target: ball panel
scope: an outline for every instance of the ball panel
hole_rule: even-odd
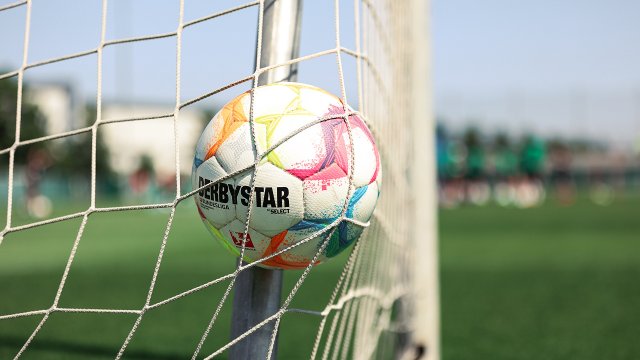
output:
[[[254,90],[254,121],[259,122],[261,118],[265,116],[282,115],[295,108],[298,97],[298,91],[288,86],[277,83],[259,87]]]
[[[337,228],[333,233],[325,250],[325,255],[328,259],[336,256],[347,248],[357,240],[363,232],[364,228],[354,224],[344,221],[339,224]]]
[[[262,233],[268,236],[274,236],[302,220],[304,212],[302,181],[269,163],[265,163],[257,167],[257,173],[255,181],[255,192],[250,222],[250,226],[255,229],[259,229]],[[252,173],[239,177],[237,184],[244,191],[250,190]],[[247,220],[247,202],[238,203],[236,211],[237,218],[243,222]]]
[[[339,137],[336,142],[336,162],[345,170],[350,168],[351,164],[351,151],[353,147],[355,152],[354,156],[355,162],[353,169],[354,172],[353,177],[354,186],[359,187],[366,185],[376,180],[379,167],[379,156],[376,148],[370,133],[362,121],[355,116],[351,116],[349,120],[352,132],[353,146],[350,146],[350,141],[347,127],[344,123]]]
[[[370,185],[355,189],[350,200],[347,208],[346,217],[354,219],[363,222],[367,222],[370,218],[375,206],[377,200],[378,194],[377,184],[375,182]],[[361,226],[346,221],[342,221],[332,235],[325,251],[326,258],[330,258],[336,256],[347,248],[359,238],[364,230]]]
[[[305,211],[305,219],[315,220],[322,219],[334,219],[338,217],[343,209],[344,203],[348,193],[349,183],[346,173],[336,164],[332,164],[331,166],[307,178],[303,183]]]
[[[215,155],[218,149],[237,128],[248,121],[250,115],[245,110],[245,104],[247,95],[249,94],[245,93],[226,104],[207,126],[213,128],[213,133],[207,141],[203,141],[203,145],[207,146],[206,154],[203,159],[204,161]]]
[[[227,189],[234,185],[234,180],[230,179],[220,182],[218,181],[227,174],[217,161],[215,157],[207,160],[200,165],[193,174],[192,179],[192,187],[196,189],[212,182],[219,182],[199,192],[194,195],[194,199],[201,215],[215,226],[220,228],[235,219],[236,211],[236,207],[229,199]]]
[[[349,203],[346,216],[353,219],[363,222],[369,221],[374,210],[379,194],[377,182],[374,182],[366,186],[356,189]]]
[[[195,173],[192,173],[192,182],[194,186],[194,189],[202,185],[198,185],[198,175],[207,175],[207,178],[211,181],[217,181],[228,174],[215,157],[213,157],[203,162],[195,169]]]
[[[374,209],[378,196],[378,188],[376,182],[369,185],[355,189],[350,200],[347,208],[346,217],[354,219],[363,222],[369,221]],[[326,249],[325,254],[328,258],[336,256],[347,248],[359,238],[364,231],[364,227],[343,220],[333,234]]]
[[[216,140],[214,125],[219,122],[220,113],[217,113],[212,119],[205,127],[196,145],[195,153],[194,158],[194,164],[197,169],[204,160],[210,148],[212,147]]]
[[[309,246],[312,249],[317,248],[313,238],[303,244],[283,253],[266,260],[262,262],[262,265],[278,268],[287,269],[303,269],[307,267],[315,254],[315,252],[308,250]],[[278,234],[276,236],[272,237],[270,245],[263,255],[263,258],[269,256],[290,246],[303,239],[289,230]]]
[[[270,146],[274,145],[292,134],[296,134],[277,147],[269,153],[269,160],[275,165],[285,170],[291,174],[301,179],[304,179],[320,170],[327,157],[327,152],[331,151],[325,142],[321,125],[315,125],[297,133],[300,127],[315,120],[316,116],[286,116],[281,119],[279,124],[272,132],[268,141]]]
[[[261,256],[269,245],[270,241],[270,238],[250,227],[248,233],[245,244],[245,256],[243,259],[249,263],[261,258]],[[244,239],[245,227],[244,223],[236,219],[219,230],[222,236],[230,247],[239,255],[242,245]]]
[[[235,247],[231,245],[228,241],[217,228],[205,219],[204,222],[208,231],[213,235],[216,240],[226,249],[233,254],[238,257],[240,256],[240,250]],[[252,260],[245,256],[243,259],[250,262]]]
[[[316,87],[310,86],[302,86],[299,91],[301,100],[300,107],[301,107],[317,115],[326,113],[327,110],[332,106],[342,107],[342,101],[336,96]]]
[[[219,147],[215,155],[216,158],[220,164],[228,173],[232,173],[241,169],[247,168],[255,163],[255,156],[252,144],[252,137],[250,123],[243,123],[234,130]],[[256,148],[260,154],[266,150],[265,127],[259,124],[254,124],[254,128],[256,139]]]
[[[283,249],[294,244],[304,241],[305,242],[286,252],[281,255],[282,260],[290,264],[295,264],[301,268],[306,267],[312,260],[318,251],[323,242],[330,232],[330,229],[325,228],[332,222],[318,222],[303,220],[289,229],[287,233],[280,249]],[[320,253],[316,261],[316,264],[326,260],[324,253]],[[325,229],[326,231],[318,233]],[[306,238],[313,237],[310,239]]]

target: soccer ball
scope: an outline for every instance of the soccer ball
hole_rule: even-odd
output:
[[[268,268],[298,269],[308,267],[325,240],[329,242],[316,259],[315,265],[335,256],[351,245],[362,233],[364,224],[370,219],[379,195],[380,179],[380,158],[373,138],[365,123],[356,115],[349,115],[351,138],[344,118],[345,110],[352,111],[337,97],[317,87],[298,83],[277,83],[258,87],[254,90],[253,133],[249,122],[251,103],[251,92],[245,92],[228,103],[216,114],[204,130],[197,144],[192,172],[192,186],[196,189],[213,182],[214,184],[194,194],[199,213],[208,230],[228,250],[239,256],[244,241],[245,246],[244,261],[251,262],[270,256],[256,265]],[[349,191],[349,172],[352,176],[353,190],[344,216],[360,224],[341,219]],[[254,190],[249,226],[245,229],[253,181]],[[272,255],[297,243],[301,244],[276,256]],[[355,152],[351,164],[351,149]]]

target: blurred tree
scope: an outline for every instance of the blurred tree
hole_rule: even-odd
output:
[[[152,158],[147,154],[143,154],[140,160],[140,164],[138,170],[143,171],[147,173],[152,174],[155,172]]]
[[[10,78],[0,81],[0,149],[5,149],[11,147],[15,141],[16,124],[17,102],[18,86],[16,78]],[[44,136],[46,133],[46,119],[35,104],[29,102],[23,96],[21,111],[21,117],[20,140],[32,139]],[[16,151],[15,159],[16,164],[22,165],[26,163],[28,152],[24,151]],[[29,145],[29,150],[37,150],[45,148],[47,144],[44,142],[38,142],[33,144]],[[23,84],[23,93],[27,92],[27,86]]]
[[[481,146],[481,135],[479,130],[475,127],[470,127],[464,131],[463,139],[464,143],[467,148],[476,148]]]
[[[509,148],[510,148],[510,140],[506,133],[502,132],[499,132],[496,136],[494,142],[494,148],[497,150],[503,150]]]
[[[91,175],[91,162],[92,132],[88,132],[63,138],[58,140],[37,142],[19,148],[15,153],[15,165],[24,166],[30,161],[36,165],[42,163],[35,172],[41,172],[50,166],[49,172],[62,178],[68,179],[72,177],[89,179]],[[17,101],[18,88],[17,79],[11,78],[0,81],[0,149],[6,149],[12,146],[15,141]],[[22,96],[20,140],[34,139],[47,135],[47,122],[44,115],[35,104],[28,101],[28,97]],[[99,130],[96,145],[97,156],[96,167],[99,189],[111,192],[116,192],[118,183],[116,175],[110,166],[109,153],[105,145]],[[90,105],[85,107],[84,112],[83,126],[89,126],[95,122],[96,114],[96,106]],[[28,84],[23,84],[23,94],[28,93]]]
[[[65,146],[56,148],[53,154],[57,161],[57,169],[63,174],[78,176],[89,179],[91,175],[91,164],[92,132],[84,133],[68,137]],[[104,142],[102,134],[98,129],[96,140],[96,172],[97,184],[100,190],[111,192],[117,192],[117,176],[110,165],[110,159],[109,152]],[[86,105],[84,111],[84,126],[91,126],[95,121],[97,112],[95,105]]]

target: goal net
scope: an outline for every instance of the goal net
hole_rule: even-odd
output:
[[[0,232],[0,358],[237,358],[258,353],[267,358],[360,359],[378,358],[439,359],[438,304],[433,126],[428,71],[428,2],[416,0],[336,0],[308,1],[290,0],[224,1],[209,7],[181,0],[171,6],[147,1],[142,18],[132,18],[134,2],[96,1],[96,16],[81,11],[88,2],[77,2],[75,11],[67,2],[27,0],[0,4],[0,31],[22,40],[19,46],[3,37],[6,58],[0,57],[0,159],[5,223]],[[351,137],[348,115],[359,115],[371,128],[381,156],[383,179],[376,211],[361,237],[347,252],[326,264],[284,273],[284,292],[262,287],[255,297],[276,299],[272,311],[256,321],[238,326],[239,314],[258,310],[237,305],[243,275],[255,271],[256,265],[237,262],[214,243],[201,226],[191,197],[215,183],[194,190],[188,181],[195,140],[215,106],[261,83],[296,79],[332,91],[346,103],[343,117]],[[83,67],[90,68],[94,81],[58,82],[50,80],[81,73]],[[224,48],[225,44],[251,38],[251,51]],[[59,44],[37,44],[37,39],[60,29]],[[322,253],[339,221],[328,228],[317,255]],[[172,97],[158,100],[158,90],[169,83]],[[94,39],[76,48],[64,45],[74,39]],[[261,347],[258,352],[237,352],[243,347]],[[68,25],[60,13],[73,13]],[[95,94],[90,100],[73,92]],[[346,203],[340,219],[345,219]]]

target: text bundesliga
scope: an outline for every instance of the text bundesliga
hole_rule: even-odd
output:
[[[203,190],[198,193],[201,198],[213,201],[227,204],[231,201],[232,204],[237,205],[239,200],[242,205],[248,206],[251,190],[251,186],[236,186],[229,184],[221,183],[217,183]],[[287,187],[261,187],[255,186],[255,193],[256,207],[289,208],[289,198],[288,200],[289,190]],[[199,176],[199,188],[213,181]]]

